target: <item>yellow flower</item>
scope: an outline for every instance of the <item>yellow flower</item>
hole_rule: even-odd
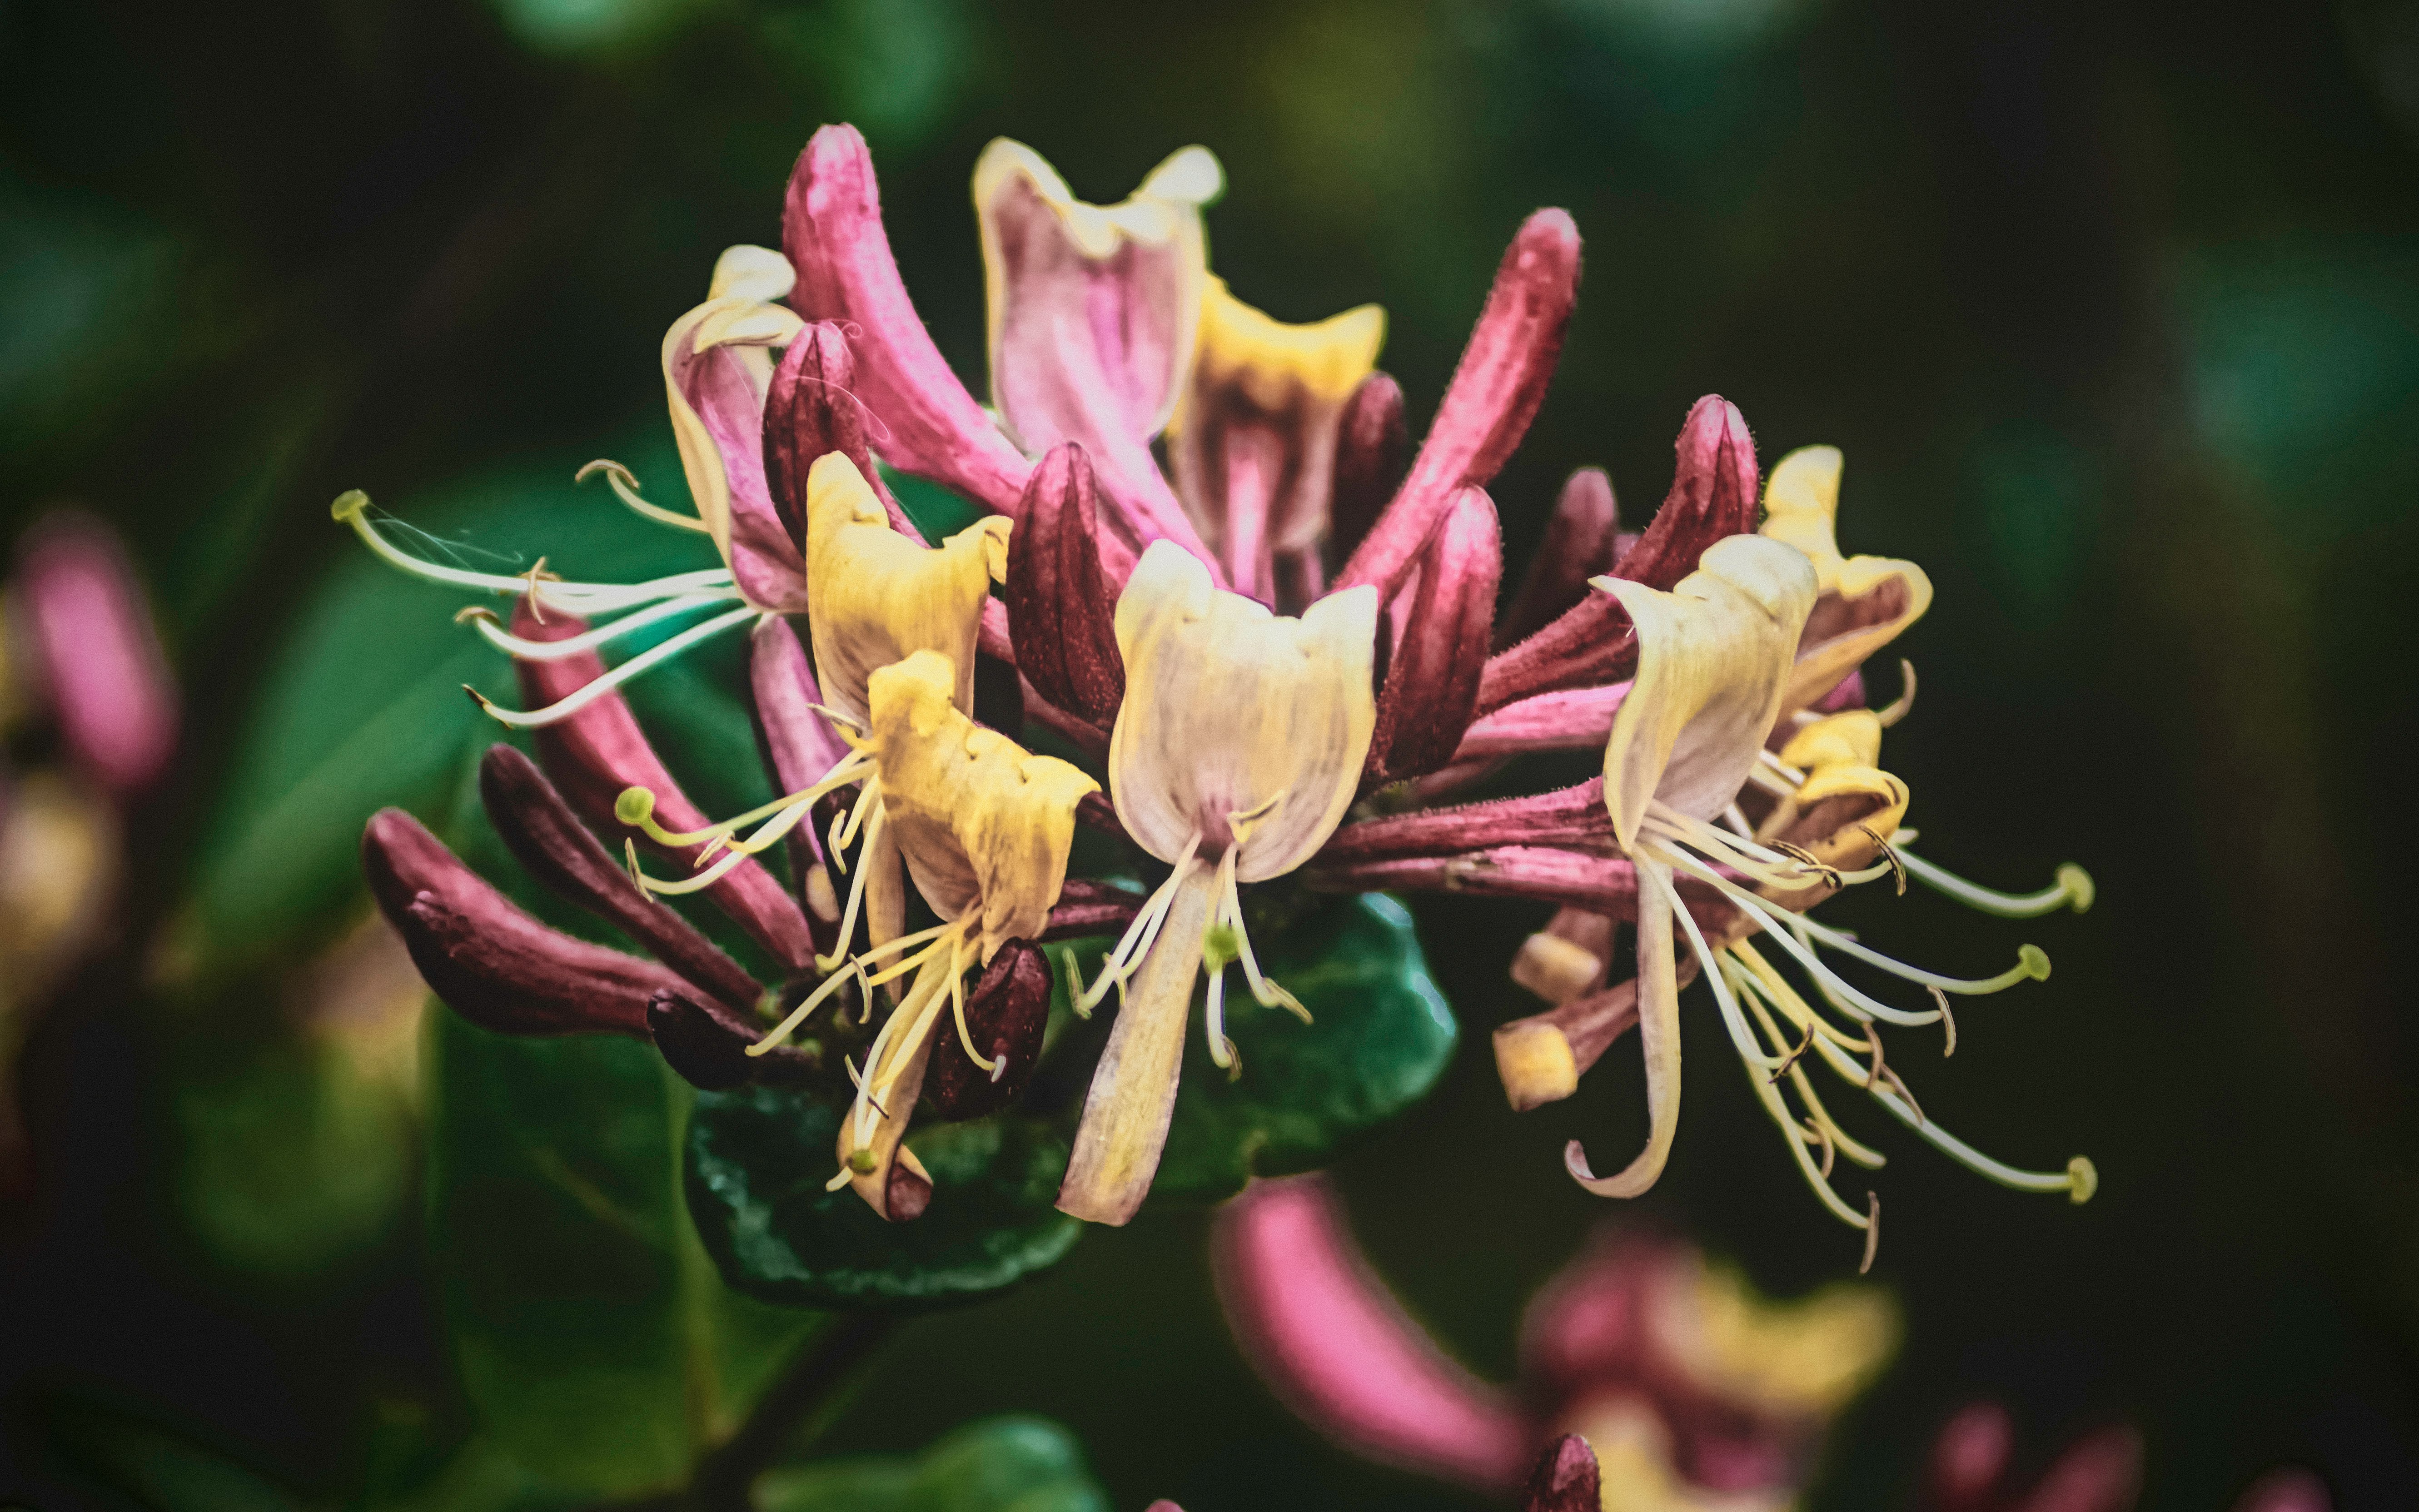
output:
[[[1842,559],[1836,545],[1835,529],[1842,455],[1837,448],[1814,445],[1791,452],[1772,470],[1766,486],[1762,536],[1790,544],[1805,555],[1814,568],[1820,594],[1804,628],[1783,702],[1787,710],[1810,704],[1925,613],[1934,594],[1927,576],[1912,562],[1866,556]]]

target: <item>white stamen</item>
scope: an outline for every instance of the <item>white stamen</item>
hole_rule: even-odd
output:
[[[539,728],[558,723],[638,676],[714,636],[758,617],[759,610],[745,606],[689,628],[627,660],[558,702],[541,710],[523,712],[501,709],[472,689],[471,695],[488,715],[511,728]]]

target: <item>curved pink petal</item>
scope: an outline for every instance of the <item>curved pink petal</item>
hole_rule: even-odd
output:
[[[1213,1234],[1214,1273],[1229,1325],[1247,1359],[1280,1399],[1304,1421],[1356,1454],[1487,1489],[1507,1489],[1521,1483],[1534,1441],[1534,1427],[1504,1393],[1477,1380],[1450,1359],[1408,1318],[1356,1248],[1329,1187],[1317,1177],[1257,1181],[1220,1211]]]
[[[853,126],[834,125],[818,130],[794,167],[785,204],[783,251],[797,270],[791,304],[807,321],[838,321],[850,339],[856,368],[856,391],[879,424],[869,430],[873,451],[897,468],[932,480],[998,512],[1012,513],[1032,464],[996,428],[941,356],[909,300],[882,224],[877,183],[867,145]]]
[[[607,693],[568,718],[534,731],[539,756],[547,773],[587,820],[611,840],[636,839],[642,847],[664,854],[638,831],[621,824],[613,810],[620,794],[633,785],[655,794],[655,817],[662,827],[679,832],[705,827],[712,821],[686,797],[659,760],[622,695]],[[753,858],[744,860],[705,893],[782,964],[796,970],[807,970],[815,951],[807,919],[797,902]],[[527,703],[533,708],[556,702],[603,674],[603,663],[590,654],[554,660],[516,662]],[[567,638],[587,628],[582,621],[558,613],[540,623],[523,597],[511,629],[525,640],[548,640]],[[673,855],[681,862],[694,861],[697,847]]]
[[[1489,483],[1520,441],[1545,395],[1575,303],[1580,270],[1580,239],[1566,211],[1544,208],[1527,218],[1504,255],[1490,293],[1424,443],[1398,492],[1353,553],[1337,580],[1342,587],[1370,582],[1389,591],[1407,570],[1459,487]]]
[[[734,580],[751,604],[782,612],[804,612],[807,599],[803,553],[773,504],[765,470],[765,396],[743,354],[755,349],[716,344],[700,352],[680,326],[668,338],[668,379],[701,422],[719,457],[727,486],[731,533],[728,557]]]
[[[114,532],[90,517],[66,513],[39,524],[24,547],[16,579],[38,661],[35,674],[45,688],[64,739],[78,762],[113,791],[128,795],[147,785],[164,770],[178,733],[177,700],[146,603]]]

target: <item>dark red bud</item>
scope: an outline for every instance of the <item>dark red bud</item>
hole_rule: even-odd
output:
[[[747,1054],[747,1048],[760,1038],[763,1028],[719,1003],[674,991],[655,993],[646,1008],[646,1026],[660,1054],[677,1073],[700,1089],[717,1090],[738,1087],[771,1072],[778,1079],[815,1069],[821,1057],[784,1044],[756,1057]]]
[[[1636,546],[1612,568],[1613,575],[1667,592],[1695,569],[1704,550],[1725,536],[1754,532],[1758,519],[1758,475],[1751,435],[1738,409],[1717,395],[1706,395],[1693,406],[1675,444],[1676,461],[1673,486]]]
[[[1006,588],[1008,617],[1018,667],[1044,702],[1104,729],[1113,724],[1125,689],[1125,673],[1113,629],[1117,589],[1103,562],[1097,491],[1091,463],[1081,446],[1070,441],[1051,450],[1036,468],[1023,496],[1016,529],[1010,536]]]
[[[1602,1503],[1597,1458],[1585,1439],[1576,1434],[1566,1434],[1547,1446],[1532,1471],[1523,1499],[1523,1512],[1599,1512]]]
[[[1402,390],[1391,375],[1375,370],[1355,390],[1341,417],[1333,471],[1333,494],[1331,511],[1331,541],[1339,557],[1348,553],[1365,535],[1401,483],[1407,461],[1408,442]]]
[[[809,471],[817,459],[834,451],[846,455],[883,501],[896,529],[920,544],[923,539],[879,475],[867,444],[867,409],[855,388],[855,365],[841,328],[832,321],[811,323],[789,347],[774,376],[765,405],[763,440],[765,474],[772,502],[797,552],[806,551],[806,494]]]
[[[363,861],[373,894],[433,992],[466,1018],[500,1033],[534,1036],[604,1032],[643,1035],[647,1003],[657,992],[687,990],[680,978],[659,964],[562,934],[532,918],[479,877],[408,813],[391,808],[372,816],[363,836]]]
[[[753,1005],[762,989],[753,978],[670,908],[641,894],[626,872],[579,822],[564,799],[526,755],[507,744],[492,746],[481,763],[480,790],[489,820],[517,859],[544,885],[612,923],[685,978],[735,1008]]]
[[[1040,1057],[1052,995],[1052,978],[1044,952],[1033,943],[1018,940],[1004,945],[975,985],[964,1009],[967,1032],[978,1051],[1000,1065],[996,1077],[969,1059],[951,1017],[944,1014],[923,1090],[944,1120],[953,1121],[981,1117],[1009,1106],[1022,1094]]]
[[[1499,650],[1529,638],[1590,594],[1589,579],[1610,571],[1619,554],[1619,509],[1609,477],[1600,468],[1583,468],[1573,472],[1563,487],[1540,546],[1496,631],[1495,645]]]
[[[1393,648],[1379,702],[1367,771],[1372,779],[1384,783],[1429,772],[1450,762],[1472,716],[1487,650],[1502,567],[1502,539],[1493,505],[1483,489],[1470,486],[1458,494],[1420,558],[1418,583],[1402,634]]]

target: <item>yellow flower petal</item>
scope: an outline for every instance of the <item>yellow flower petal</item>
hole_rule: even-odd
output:
[[[1816,594],[1815,572],[1801,553],[1767,537],[1737,535],[1716,542],[1700,559],[1700,567],[1667,594],[1627,579],[1597,578],[1594,585],[1617,594],[1638,631],[1639,656],[1633,688],[1614,717],[1605,757],[1605,796],[1618,840],[1626,849],[1633,845],[1649,802],[1655,799],[1693,817],[1707,819],[1733,801],[1779,714],[1799,635]]]
[[[1878,768],[1883,726],[1874,711],[1857,708],[1811,721],[1797,731],[1779,754],[1780,761],[1804,772],[1807,779],[1758,825],[1759,841],[1791,842],[1826,865],[1852,871],[1870,865],[1879,853],[1877,839],[1885,841],[1903,824],[1911,795],[1903,779]],[[1808,906],[1804,889],[1776,891],[1764,887],[1766,895],[1795,908]]]
[[[1206,280],[1195,375],[1202,380],[1232,383],[1262,409],[1277,412],[1290,408],[1299,394],[1340,407],[1371,373],[1387,328],[1383,310],[1376,304],[1364,304],[1308,325],[1283,322],[1233,297],[1224,280],[1212,275]]]
[[[1171,863],[1198,832],[1206,857],[1239,842],[1237,877],[1250,883],[1288,872],[1308,858],[1340,822],[1357,787],[1376,723],[1371,677],[1378,609],[1377,590],[1366,585],[1326,596],[1299,618],[1280,617],[1253,600],[1214,588],[1203,564],[1172,543],[1161,541],[1146,550],[1119,600],[1114,623],[1128,683],[1110,743],[1111,790],[1126,829],[1151,854]]]
[[[1792,545],[1805,554],[1815,569],[1821,595],[1807,623],[1783,702],[1784,710],[1803,707],[1820,698],[1851,671],[1892,640],[1928,609],[1933,591],[1927,576],[1912,562],[1867,556],[1842,559],[1836,545],[1835,527],[1842,456],[1837,448],[1814,445],[1789,453],[1772,471],[1766,487],[1762,535]]]
[[[888,825],[919,888],[935,912],[950,921],[980,909],[984,963],[1009,939],[1039,937],[1063,886],[1078,802],[1100,784],[1066,761],[1029,753],[999,733],[978,726],[956,706],[957,674],[947,656],[923,649],[871,676],[871,747]]]
[[[954,706],[970,711],[976,639],[990,583],[1003,579],[1010,523],[1005,517],[990,516],[933,548],[923,547],[894,531],[879,499],[845,454],[833,453],[817,459],[809,471],[807,566],[809,623],[818,679],[826,700],[861,719],[869,715],[868,682],[874,671],[925,649],[941,653],[955,671]]]
[[[1900,1333],[1897,1310],[1886,1294],[1868,1287],[1837,1284],[1795,1303],[1771,1303],[1758,1296],[1736,1272],[1718,1266],[1669,1277],[1670,1304],[1646,1310],[1660,1344],[1696,1382],[1718,1399],[1757,1412],[1826,1417],[1842,1409],[1872,1381],[1895,1350]]]

